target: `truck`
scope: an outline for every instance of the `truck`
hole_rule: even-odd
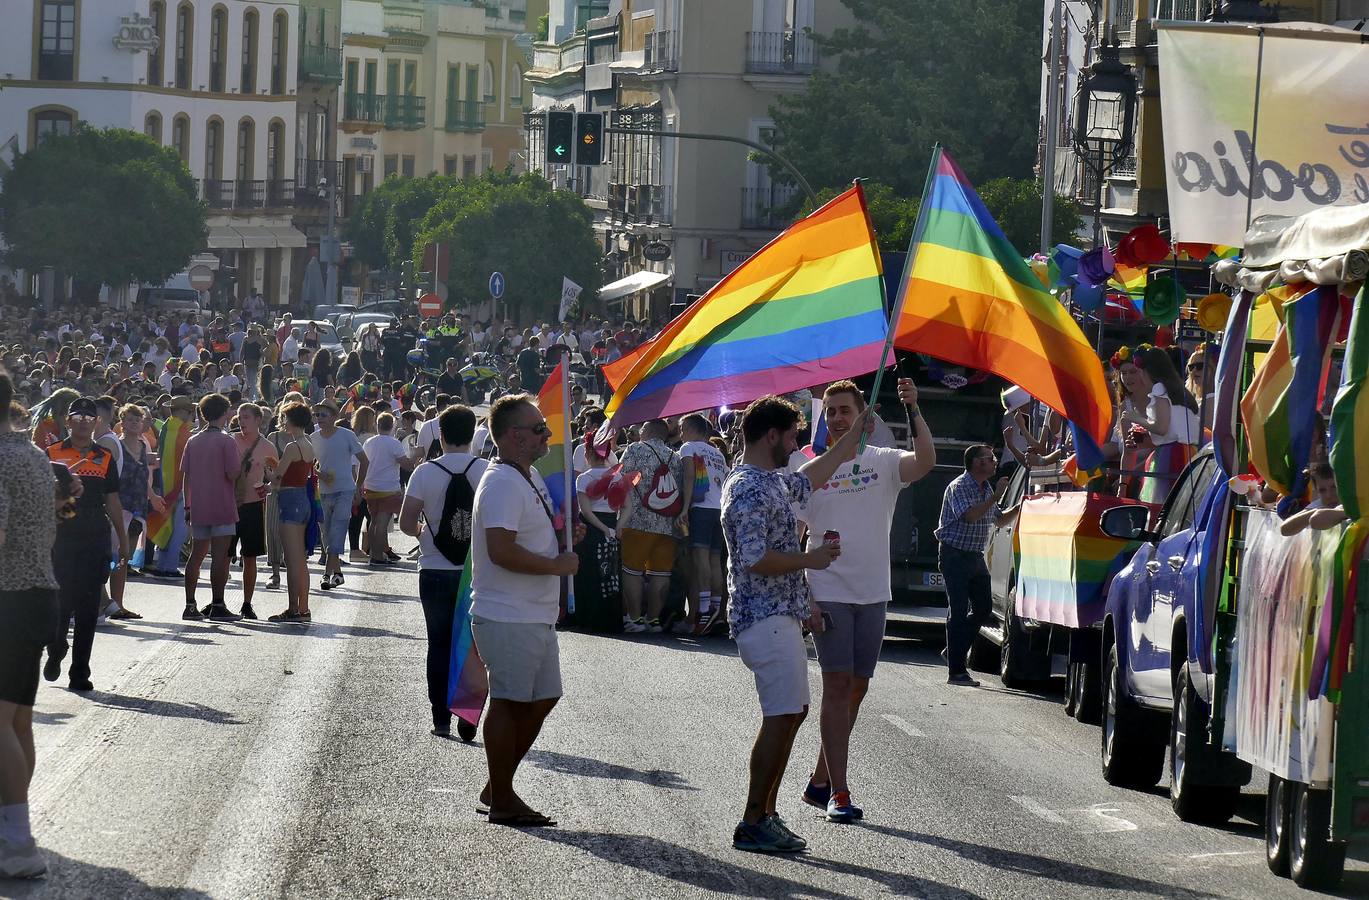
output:
[[[1348,845],[1369,841],[1369,672],[1355,653],[1369,647],[1369,571],[1363,558],[1344,558],[1344,572],[1359,571],[1358,589],[1333,609],[1341,529],[1283,536],[1279,516],[1242,487],[1249,464],[1248,436],[1239,428],[1235,410],[1269,345],[1246,337],[1256,294],[1270,286],[1274,272],[1301,274],[1335,298],[1346,281],[1362,279],[1369,245],[1369,213],[1325,210],[1290,219],[1257,222],[1249,233],[1242,262],[1213,270],[1218,280],[1239,288],[1222,342],[1213,441],[1182,471],[1154,525],[1142,511],[1123,508],[1107,511],[1099,523],[1104,534],[1138,542],[1138,549],[1110,585],[1102,625],[1103,694],[1100,763],[1107,782],[1145,789],[1159,782],[1168,755],[1171,805],[1185,822],[1219,823],[1228,819],[1256,768],[1267,772],[1266,857],[1270,870],[1308,888],[1330,888],[1340,882]],[[1325,645],[1339,609],[1351,646],[1342,684],[1328,692],[1317,673],[1327,668],[1316,649]],[[1354,316],[1369,315],[1363,290],[1354,301]],[[1333,454],[1338,440],[1354,440],[1353,434],[1332,434]]]

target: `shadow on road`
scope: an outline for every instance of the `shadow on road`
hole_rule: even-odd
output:
[[[387,629],[352,625],[345,626],[331,624],[317,619],[309,625],[271,623],[263,620],[251,621],[245,620],[233,624],[247,630],[291,634],[296,634],[303,637],[334,639],[357,638],[383,638],[414,641],[422,640],[426,641],[426,637],[396,632]]]
[[[170,718],[194,719],[218,725],[237,725],[244,724],[233,714],[200,704],[190,704],[131,696],[125,696],[95,691],[91,696],[98,706],[109,708],[122,709]]]
[[[661,770],[641,770],[580,756],[533,749],[528,753],[526,760],[534,765],[557,773],[626,781],[634,781],[671,790],[698,791],[677,772]]]
[[[1202,900],[1220,895],[1194,892],[1171,884],[1146,880],[1048,857],[977,844],[946,837],[920,833],[878,824],[863,823],[860,827],[893,837],[950,851],[968,860],[1002,871],[1016,872],[1044,879],[1092,887],[1189,900]]]
[[[50,868],[46,878],[34,880],[0,879],[0,895],[9,898],[124,897],[153,898],[175,898],[179,900],[210,900],[210,894],[178,887],[153,887],[126,870],[102,866],[74,859],[52,852],[44,852]]]

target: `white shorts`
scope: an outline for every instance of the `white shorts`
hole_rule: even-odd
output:
[[[789,615],[774,615],[754,623],[736,636],[735,640],[741,660],[754,675],[763,717],[803,713],[809,705],[808,658],[799,620]]]
[[[488,675],[490,697],[524,703],[561,697],[562,693],[558,643],[554,625],[530,623],[506,623],[473,616],[472,631],[475,643]]]

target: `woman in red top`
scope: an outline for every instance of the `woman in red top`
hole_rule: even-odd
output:
[[[289,604],[283,613],[269,617],[269,621],[284,623],[307,623],[311,621],[305,532],[309,521],[311,504],[308,496],[307,483],[316,463],[316,455],[307,435],[312,428],[312,416],[308,407],[301,401],[285,405],[281,415],[283,427],[288,436],[279,464],[269,483],[269,489],[276,493],[279,512],[279,528],[285,559]]]

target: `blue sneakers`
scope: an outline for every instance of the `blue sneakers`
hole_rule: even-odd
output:
[[[830,798],[831,792],[830,784],[820,786],[816,785],[810,780],[804,790],[801,799],[807,804],[825,812]]]
[[[846,823],[863,818],[863,810],[853,805],[851,801],[849,791],[833,792],[826,806],[826,817],[828,821],[839,823]]]

